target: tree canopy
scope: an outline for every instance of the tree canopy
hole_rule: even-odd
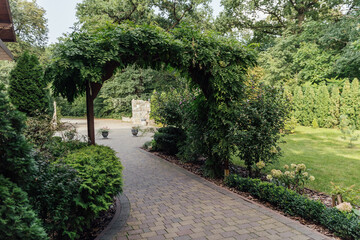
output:
[[[118,67],[122,68],[135,63],[139,66],[147,66],[157,69],[170,65],[193,79],[204,92],[205,96],[223,100],[236,96],[242,90],[235,88],[222,90],[233,82],[241,82],[247,66],[254,62],[254,55],[236,40],[219,36],[213,32],[201,33],[192,28],[188,27],[176,29],[169,33],[158,27],[146,25],[138,26],[131,24],[123,24],[119,26],[109,25],[92,34],[87,32],[74,32],[70,37],[59,44],[54,50],[53,63],[47,68],[46,77],[54,82],[55,93],[61,94],[70,101],[85,91],[87,81],[101,84],[112,76],[114,70]]]

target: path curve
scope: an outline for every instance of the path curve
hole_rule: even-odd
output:
[[[236,194],[207,181],[177,166],[140,149],[143,143],[149,140],[149,137],[135,137],[131,136],[130,128],[119,127],[111,130],[108,140],[97,139],[97,143],[112,147],[118,154],[124,167],[124,191],[130,202],[131,208],[130,215],[125,226],[117,235],[115,239],[120,240],[133,240],[137,239],[146,240],[163,240],[167,239],[182,240],[196,240],[249,239],[265,240],[274,239],[292,239],[296,240],[315,239],[331,239],[295,221],[285,217],[267,208],[241,198]]]

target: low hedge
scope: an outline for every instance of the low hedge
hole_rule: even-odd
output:
[[[122,192],[122,170],[123,168],[114,150],[109,147],[103,146],[89,146],[75,151],[55,163],[62,164],[66,164],[77,171],[77,176],[80,180],[79,192],[76,196],[72,196],[77,208],[75,213],[76,217],[71,219],[70,230],[64,233],[67,235],[62,238],[77,239],[79,233],[89,226],[91,222],[98,216],[100,212],[108,210],[113,201],[114,196],[121,192]]]
[[[16,185],[4,177],[0,173],[0,238],[3,240],[20,240],[24,239],[29,240],[44,240],[48,239],[47,235],[44,229],[41,225],[40,221],[33,210],[29,202],[27,194]]]
[[[305,219],[310,220],[322,225],[332,231],[339,236],[345,239],[360,239],[360,219],[355,214],[351,213],[342,212],[335,208],[328,208],[319,201],[311,200],[289,189],[273,184],[275,183],[264,182],[258,179],[247,178],[243,178],[237,175],[230,175],[225,181],[228,186],[243,192],[247,192],[259,199],[270,203],[279,208],[284,212],[293,216],[299,216]]]

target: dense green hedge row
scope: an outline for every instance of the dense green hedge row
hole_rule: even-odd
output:
[[[354,126],[358,129],[360,129],[360,94],[359,81],[355,78],[350,84],[350,80],[345,80],[341,88],[334,86],[327,86],[323,85],[319,86],[315,85],[311,85],[297,86],[293,89],[288,89],[288,94],[293,104],[293,115],[302,126],[311,126],[315,119],[319,126],[320,127],[337,127],[339,124],[341,115],[346,115]]]
[[[226,180],[227,185],[243,192],[248,192],[255,197],[263,201],[266,201],[279,208],[284,212],[293,216],[299,216],[305,219],[313,221],[324,226],[344,239],[360,239],[360,219],[355,214],[342,212],[334,208],[327,208],[325,205],[318,201],[311,200],[289,189],[268,182],[264,182],[258,179],[247,178],[243,178],[236,175],[230,175]]]

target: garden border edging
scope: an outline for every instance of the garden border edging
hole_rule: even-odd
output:
[[[125,193],[119,193],[116,198],[116,211],[114,216],[110,223],[107,226],[95,239],[96,240],[113,240],[116,236],[121,230],[126,223],[128,218],[130,214],[130,210],[131,208],[129,200]]]

